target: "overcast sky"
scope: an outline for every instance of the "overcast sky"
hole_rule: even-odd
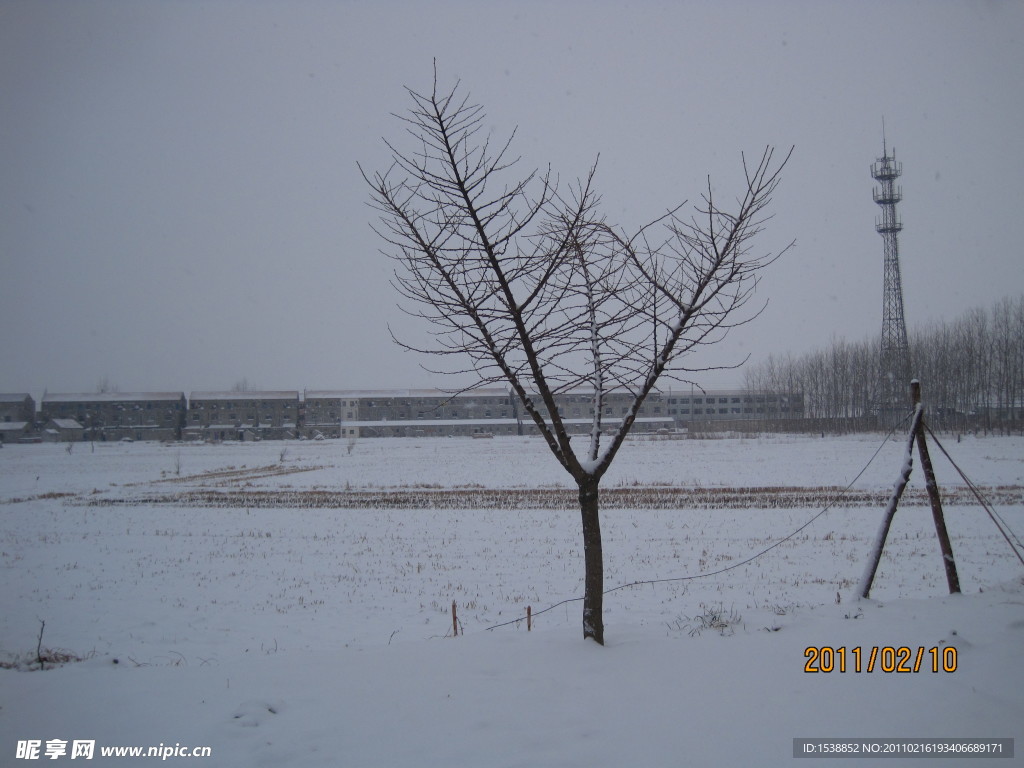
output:
[[[796,148],[775,201],[775,217],[755,247],[773,251],[794,238],[797,245],[765,275],[758,294],[769,306],[756,323],[738,330],[708,357],[708,365],[823,347],[835,336],[858,341],[881,333],[882,252],[869,167],[882,152],[882,123],[903,167],[900,250],[908,325],[919,326],[1024,292],[1024,2],[480,2],[277,2],[210,0],[0,0],[0,391],[91,391],[104,379],[126,391],[227,389],[242,379],[264,390],[434,386],[445,383],[420,369],[425,360],[394,346],[386,327],[416,331],[397,311],[389,261],[379,254],[367,190],[355,164],[382,170],[388,159],[381,140],[403,130],[393,114],[410,106],[403,86],[429,89],[434,56],[443,84],[458,80],[488,111],[488,126],[501,137],[515,127],[524,169],[551,164],[564,180],[583,175],[600,152],[598,183],[609,219],[631,230],[685,199],[698,199],[708,173],[722,196],[739,193],[741,152],[758,155],[766,145]],[[741,385],[742,371],[705,378],[705,386]]]

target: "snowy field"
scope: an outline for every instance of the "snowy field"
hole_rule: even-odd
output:
[[[835,759],[794,759],[793,738],[1016,737],[1014,759],[950,758],[940,765],[1003,765],[1024,763],[1024,568],[981,508],[964,502],[963,483],[933,445],[933,458],[942,490],[958,501],[945,509],[964,594],[949,597],[929,508],[913,498],[898,511],[870,602],[853,597],[884,509],[847,503],[825,489],[816,505],[733,509],[606,509],[602,518],[607,589],[640,581],[678,579],[618,589],[605,596],[606,647],[582,641],[580,602],[583,573],[578,511],[525,508],[366,508],[198,506],[181,501],[191,493],[290,492],[298,499],[353,492],[433,494],[454,489],[518,490],[572,486],[539,438],[488,439],[409,439],[209,445],[99,444],[6,446],[0,452],[0,572],[2,580],[0,699],[0,765],[17,765],[20,742],[63,740],[70,760],[73,740],[95,741],[94,765],[145,763],[147,758],[103,758],[101,746],[210,746],[210,758],[169,757],[212,766],[724,766],[831,765]],[[602,488],[840,488],[887,493],[900,470],[905,441],[866,435],[841,438],[782,437],[628,442],[605,479]],[[996,508],[1019,536],[1024,534],[1024,438],[945,438],[947,450],[975,483],[1018,500]],[[864,665],[874,647],[925,649],[919,672],[891,672],[855,670],[852,649],[860,647]],[[805,673],[806,648],[846,648],[847,671]],[[42,647],[85,658],[45,672],[31,671],[43,622]],[[537,615],[531,633],[523,622],[496,627],[524,615],[528,604]],[[931,672],[931,658],[949,662],[955,647],[955,671]],[[462,634],[452,638],[451,602],[456,601]],[[882,764],[922,766],[932,761],[904,758]],[[910,489],[924,487],[916,465]]]

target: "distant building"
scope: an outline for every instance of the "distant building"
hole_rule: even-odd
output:
[[[748,390],[693,390],[684,393],[671,391],[663,395],[667,414],[673,418],[678,428],[685,428],[711,421],[748,421],[752,420],[775,421],[804,418],[803,394],[771,394],[752,392]]]
[[[0,394],[0,424],[14,425],[1,428],[7,442],[33,434],[36,423],[47,423],[47,439],[68,439],[69,434],[87,440],[178,440],[203,441],[285,439],[331,439],[360,437],[537,435],[538,429],[513,392],[499,387],[484,387],[459,393],[433,389],[313,390],[257,391],[193,391],[187,401],[182,392],[75,394],[45,394],[37,422],[34,402],[28,394]],[[803,395],[730,390],[702,391],[694,388],[688,391],[651,391],[636,413],[632,428],[633,434],[712,430],[746,429],[751,421],[781,425],[805,418]],[[595,402],[593,392],[578,390],[556,394],[555,406],[570,434],[589,434],[593,428]],[[624,389],[605,393],[601,403],[601,430],[607,434],[616,430],[633,406],[634,396]],[[530,400],[546,420],[550,415],[540,397],[533,393]],[[78,426],[57,427],[54,420],[74,420]]]
[[[355,401],[351,399],[347,391],[335,390],[305,390],[303,400],[303,436],[313,439],[324,438],[338,438],[342,436],[341,431],[342,414],[346,412],[352,413],[356,407]]]
[[[514,400],[507,391],[499,388],[481,388],[467,393],[456,394],[434,389],[346,390],[307,390],[304,398],[305,414],[303,434],[308,437],[334,437],[449,436],[489,433],[496,434],[521,434]]]
[[[533,435],[539,433],[533,421],[524,411],[516,395],[501,388],[481,388],[457,394],[432,389],[307,391],[305,401],[305,435],[361,437]],[[589,433],[592,428],[593,394],[579,392],[560,395],[556,399],[559,412],[570,433]],[[671,429],[674,421],[666,414],[660,393],[652,393],[640,410],[633,429],[638,432]],[[606,431],[614,429],[628,411],[632,398],[627,392],[611,392],[604,399],[602,417]],[[547,418],[547,411],[536,396],[533,401]]]
[[[140,440],[179,440],[187,406],[183,392],[116,393],[46,394],[43,398],[40,411],[42,420],[73,419],[83,427],[82,439],[100,441],[114,441],[123,439]]]
[[[183,435],[184,440],[222,441],[227,440],[286,439],[299,437],[300,402],[298,390],[285,391],[270,391],[192,392],[189,398],[187,415]]]
[[[28,393],[0,393],[0,423],[25,422],[34,423],[36,415],[34,399]]]
[[[555,401],[560,415],[573,433],[585,433],[591,430],[595,409],[594,394],[585,390],[577,390],[557,395]],[[674,427],[672,418],[667,414],[662,394],[658,391],[652,391],[638,409],[632,430],[636,432],[647,432]],[[620,423],[629,413],[634,401],[634,395],[624,390],[613,390],[604,394],[601,406],[602,431],[609,432],[617,430]],[[536,396],[532,396],[533,401],[546,416],[547,410]]]
[[[66,419],[59,418],[49,420],[43,430],[42,436],[45,442],[75,442],[83,440],[84,430],[83,426],[74,419]]]
[[[0,443],[14,443],[32,438],[34,434],[33,423],[26,421],[0,421]]]

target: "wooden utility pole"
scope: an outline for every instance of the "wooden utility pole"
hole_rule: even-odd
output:
[[[858,589],[861,598],[868,598],[889,530],[900,499],[909,480],[913,464],[912,455],[914,444],[917,444],[941,551],[950,594],[961,592],[951,545],[944,519],[939,492],[925,438],[920,383],[915,379],[911,384],[911,392],[914,414],[908,438],[901,475],[894,487],[886,511]]]
[[[917,445],[920,459],[926,482],[926,487],[928,494],[941,551],[949,590],[951,594],[962,592],[960,586],[951,544],[945,524],[939,491],[926,442],[924,426],[919,422],[916,434]],[[919,381],[915,380],[911,383],[912,398],[916,408],[921,401],[921,390]]]
[[[904,461],[900,476],[895,485],[874,543],[869,559],[858,588],[858,592],[862,598],[867,599],[875,576],[889,531],[900,499],[909,481],[913,464],[912,453],[916,436],[919,431],[923,414],[923,410],[919,402],[915,404],[915,410],[904,456]]]

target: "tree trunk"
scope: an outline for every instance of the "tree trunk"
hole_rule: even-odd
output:
[[[600,645],[604,645],[603,604],[603,561],[599,511],[598,481],[590,478],[579,481],[579,495],[581,510],[585,565],[585,579],[583,617],[584,638],[591,638]]]

